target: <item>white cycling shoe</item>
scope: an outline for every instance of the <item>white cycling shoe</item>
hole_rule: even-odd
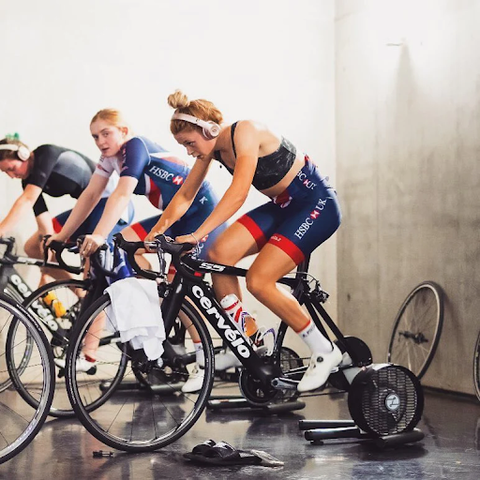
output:
[[[193,393],[199,391],[202,387],[204,379],[204,366],[201,361],[196,363],[186,382],[180,390],[184,393]],[[233,353],[229,350],[225,350],[215,355],[215,371],[223,371],[235,367],[240,367],[241,363]]]
[[[326,383],[331,372],[337,368],[341,363],[343,358],[341,351],[335,344],[332,344],[333,348],[331,352],[324,354],[314,353],[311,358],[309,366],[297,387],[297,392],[305,392],[317,389],[324,385]]]
[[[196,363],[193,369],[184,385],[182,386],[181,391],[184,393],[194,393],[200,390],[202,387],[204,379],[204,368],[202,368]]]
[[[215,371],[222,371],[227,370],[230,368],[243,366],[236,356],[229,350],[225,350],[215,355]]]
[[[97,365],[97,362],[91,362],[85,359],[84,357],[80,356],[76,361],[76,371],[79,372],[87,372]],[[56,358],[55,357],[54,362],[58,367],[65,369],[66,364],[66,360],[63,358]]]

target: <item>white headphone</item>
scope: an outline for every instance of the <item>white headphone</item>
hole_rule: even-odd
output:
[[[17,152],[17,156],[19,160],[24,161],[28,160],[30,156],[30,150],[26,147],[22,145],[12,144],[0,144],[0,150],[7,150]]]
[[[183,120],[196,125],[202,128],[202,132],[205,138],[209,140],[216,138],[219,134],[221,129],[220,125],[212,121],[205,121],[191,115],[180,113],[174,113],[171,120]]]

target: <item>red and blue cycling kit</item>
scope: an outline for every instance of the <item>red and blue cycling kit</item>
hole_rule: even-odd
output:
[[[306,256],[326,240],[338,229],[341,219],[341,215],[335,190],[328,183],[327,179],[320,175],[316,166],[306,156],[304,167],[297,174],[285,191],[272,199],[272,201],[260,206],[241,217],[238,222],[245,226],[256,240],[259,250],[267,243],[275,245],[289,255],[296,264],[302,262]]]
[[[165,208],[182,185],[191,170],[185,162],[165,150],[157,144],[144,137],[136,136],[127,141],[117,156],[113,157],[102,157],[94,173],[108,178],[114,170],[122,177],[129,176],[137,179],[138,183],[135,189],[134,194],[147,196],[151,203],[161,211]],[[174,237],[194,232],[205,220],[217,205],[218,200],[209,182],[204,181],[194,201],[185,215],[169,228],[164,234]],[[157,215],[143,220],[131,226],[142,241],[157,222],[161,215]],[[205,254],[210,246],[225,227],[222,225],[216,229],[203,239],[199,239],[199,251],[197,255],[201,258],[205,258]]]
[[[338,229],[341,221],[341,214],[335,190],[328,183],[328,179],[321,176],[316,165],[305,155],[305,164],[284,192],[273,198],[267,203],[258,207],[236,220],[247,228],[256,241],[259,250],[267,243],[275,245],[291,257],[295,264],[299,263]],[[289,171],[297,156],[296,148],[287,140],[282,137],[280,145],[276,151],[258,159],[252,185],[261,191],[276,185]],[[236,159],[236,151],[234,137],[237,122],[231,125],[231,137],[233,153]],[[233,170],[227,167],[220,156],[220,152],[216,151],[213,155],[233,174]]]

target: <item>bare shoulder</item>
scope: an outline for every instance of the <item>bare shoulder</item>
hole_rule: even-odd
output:
[[[265,143],[276,142],[276,141],[280,142],[281,136],[274,132],[264,123],[258,121],[252,120],[242,120],[237,122],[237,127],[235,133],[238,131],[240,135],[255,135],[260,141],[260,143]]]
[[[273,131],[264,123],[251,120],[244,120],[238,123],[239,137],[245,139],[255,139],[258,146],[258,156],[262,156],[267,155],[277,150],[281,142],[281,135]]]
[[[259,122],[252,120],[240,120],[236,122],[236,126],[235,133],[241,133],[239,134],[257,132],[261,131],[265,129],[265,125],[264,125]]]

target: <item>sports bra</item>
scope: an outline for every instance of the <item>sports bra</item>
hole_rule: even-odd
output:
[[[282,136],[280,145],[276,151],[263,157],[259,157],[252,183],[255,188],[259,190],[265,190],[277,184],[288,173],[296,158],[296,149],[294,145]],[[225,164],[221,157],[220,150],[214,151],[214,158],[220,162],[233,175],[233,170]],[[234,133],[238,122],[231,124],[231,137],[234,156],[236,157],[236,151],[234,139]]]

